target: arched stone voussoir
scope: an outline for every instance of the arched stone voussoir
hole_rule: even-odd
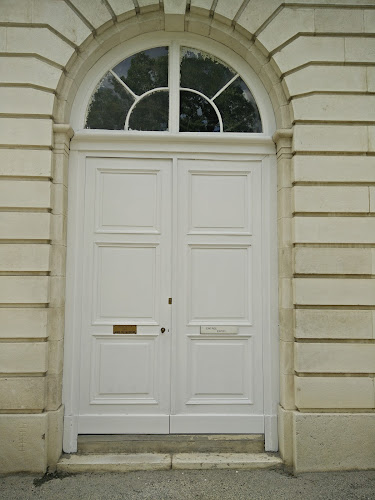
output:
[[[258,75],[271,98],[277,122],[277,128],[289,128],[291,124],[288,111],[288,101],[280,81],[280,71],[275,70],[275,63],[254,44],[254,39],[250,33],[245,33],[243,29],[239,32],[235,27],[209,16],[201,16],[189,13],[182,14],[184,5],[183,2],[176,4],[175,9],[164,7],[164,11],[153,11],[128,18],[121,22],[117,22],[91,39],[89,43],[84,42],[78,51],[78,56],[67,65],[57,87],[57,96],[54,109],[54,118],[56,123],[69,123],[72,104],[78,88],[87,73],[101,57],[118,45],[141,35],[168,30],[168,22],[170,27],[176,24],[176,29],[171,31],[182,31],[182,24],[185,32],[207,37],[226,46],[245,60]]]

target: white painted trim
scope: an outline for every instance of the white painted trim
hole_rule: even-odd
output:
[[[70,157],[69,186],[68,214],[72,214],[68,218],[67,238],[68,244],[66,274],[65,326],[64,349],[63,392],[63,399],[65,407],[63,448],[64,452],[75,452],[77,447],[77,409],[79,405],[79,387],[80,373],[79,369],[80,349],[80,337],[81,315],[82,311],[81,304],[82,267],[78,258],[79,249],[83,243],[83,218],[79,215],[84,213],[84,198],[82,194],[85,181],[85,171],[83,162],[84,158],[82,154],[75,152],[71,152]]]
[[[85,133],[78,135],[73,142],[70,163],[69,184],[67,277],[66,298],[66,319],[64,377],[63,393],[65,408],[64,437],[64,452],[76,452],[78,430],[79,384],[80,331],[82,310],[82,269],[84,256],[79,256],[79,249],[83,247],[83,227],[85,172],[85,157],[173,158],[176,172],[176,158],[197,158],[255,160],[262,160],[262,270],[264,286],[263,291],[263,331],[264,419],[265,444],[267,452],[278,450],[277,427],[277,407],[279,400],[278,343],[277,229],[276,208],[277,202],[277,182],[276,159],[273,146],[273,155],[258,154],[262,146],[251,142],[246,144],[242,137],[237,141],[224,141],[224,152],[220,152],[221,136],[202,143],[196,143],[192,137],[182,141],[177,141],[168,152],[169,141],[164,140],[159,152],[155,154],[155,145],[147,135],[132,143],[133,150],[129,151],[131,143],[114,140],[119,150],[113,151],[113,142],[105,140],[102,134],[102,140],[85,142]],[[179,146],[184,146],[183,150],[177,151]],[[158,139],[160,145],[160,133]],[[267,148],[271,149],[268,143]]]
[[[260,155],[275,154],[275,145],[271,138],[260,134],[244,134],[194,133],[185,133],[171,134],[160,132],[146,132],[130,131],[125,134],[121,131],[83,130],[76,133],[71,143],[71,151],[120,151],[135,152],[139,151],[157,153],[192,153],[210,153],[214,151],[218,153],[226,153],[232,150],[235,145],[235,154],[256,154]]]
[[[277,164],[275,156],[267,156],[262,163],[262,251],[263,301],[263,319],[262,323],[263,329],[263,369],[265,429],[265,451],[278,451],[277,417],[277,408],[279,400],[279,343],[278,320],[278,262],[277,239]]]
[[[270,137],[277,130],[272,105],[268,94],[258,76],[244,59],[226,46],[202,36],[188,33],[176,33],[156,32],[138,36],[117,46],[101,57],[87,73],[82,82],[73,102],[71,118],[71,126],[76,131],[83,129],[86,112],[92,94],[101,78],[111,69],[124,59],[140,51],[159,46],[171,46],[173,51],[173,43],[198,49],[209,53],[230,65],[241,77],[248,86],[257,104],[261,118],[263,129],[263,135]],[[177,131],[172,129],[172,133]]]
[[[236,433],[241,434],[253,433],[254,434],[262,434],[264,431],[264,415],[215,415],[214,420],[212,415],[201,414],[198,419],[196,415],[183,414],[181,415],[171,415],[170,420],[170,428],[172,434],[184,434],[188,433],[197,434],[207,433],[208,434],[216,433],[220,434],[227,433],[233,433],[233,416],[236,418]]]

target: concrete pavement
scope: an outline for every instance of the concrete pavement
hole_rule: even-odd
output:
[[[302,474],[296,477],[290,474],[286,469],[281,469],[247,471],[226,470],[180,471],[176,470],[97,474],[57,475],[48,475],[43,478],[27,475],[16,475],[0,478],[0,500],[6,500],[121,500],[272,500],[375,500],[375,471],[335,472]]]

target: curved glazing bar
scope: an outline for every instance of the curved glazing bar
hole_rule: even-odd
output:
[[[187,88],[180,88],[180,132],[198,132],[202,131],[207,132],[221,132],[223,129],[223,124],[221,115],[215,103],[205,95],[199,91]],[[188,94],[195,94],[195,97]]]
[[[134,101],[133,96],[128,93],[121,83],[118,82],[111,73],[107,73],[100,82],[92,96],[87,111],[85,128],[90,129],[96,129],[119,130],[123,129],[126,117]]]
[[[239,76],[214,100],[222,115],[224,127],[223,132],[237,132],[258,133],[262,133],[262,125],[259,111],[253,96],[246,84]]]
[[[112,69],[125,84],[137,95],[141,95],[150,90],[162,87],[168,87],[168,47],[156,47],[135,54],[123,60]]]
[[[262,122],[256,102],[249,88],[237,72],[218,58],[200,50],[173,44],[169,47],[158,47],[142,51],[126,58],[105,74],[92,95],[87,109],[85,127],[91,129],[156,131],[189,132],[215,132],[258,133],[262,132]],[[169,52],[172,54],[169,62]]]
[[[149,91],[145,93],[138,99],[134,102],[128,113],[125,125],[125,130],[152,131],[168,131],[169,105],[169,93],[167,88],[157,88]]]
[[[180,78],[180,87],[197,90],[209,98],[211,98],[236,75],[235,71],[227,65],[225,65],[222,61],[207,53],[196,49],[185,47],[181,47]]]

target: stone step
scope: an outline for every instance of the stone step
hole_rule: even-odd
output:
[[[191,470],[228,469],[245,470],[271,468],[280,467],[283,461],[275,454],[261,453],[191,453],[165,454],[149,453],[127,454],[109,454],[92,454],[82,455],[78,454],[68,455],[64,455],[59,461],[57,465],[57,471],[71,474],[82,473],[125,472],[137,471],[166,470],[172,469],[181,470]]]
[[[277,467],[282,465],[282,460],[278,455],[269,453],[184,453],[172,455],[172,468],[181,470],[196,469],[230,469],[243,470],[271,468]]]
[[[264,453],[264,434],[215,434],[183,435],[179,434],[157,435],[133,435],[82,435],[78,436],[78,454],[98,454],[109,453],[113,454],[122,453],[132,454],[137,453],[166,453],[171,454],[184,453]]]
[[[57,472],[76,473],[94,472],[98,473],[105,472],[127,472],[145,470],[143,471],[158,470],[167,470],[171,469],[171,455],[167,454],[140,453],[138,454],[104,454],[96,454],[82,455],[78,454],[68,455],[63,455],[57,464]]]

